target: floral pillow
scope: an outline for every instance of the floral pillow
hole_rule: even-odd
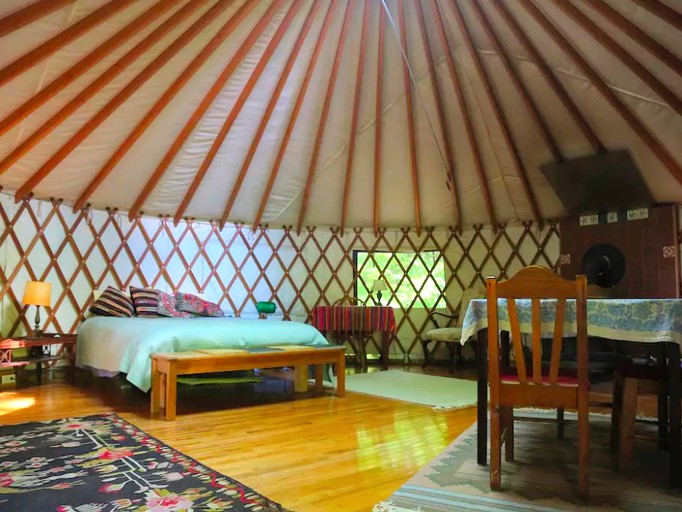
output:
[[[190,313],[182,312],[177,309],[177,302],[175,296],[164,292],[159,291],[158,296],[158,302],[157,311],[158,315],[166,317],[183,318],[188,318],[192,316]]]
[[[224,313],[217,304],[207,301],[195,295],[180,292],[175,295],[178,311],[185,312],[200,316],[204,316],[217,317],[224,316]]]

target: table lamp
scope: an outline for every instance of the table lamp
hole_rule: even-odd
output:
[[[275,313],[276,309],[275,303],[271,302],[259,301],[256,306],[257,311],[259,314],[259,319],[266,319],[268,314]]]
[[[388,286],[386,282],[383,280],[375,280],[372,285],[371,293],[377,292],[377,301],[378,305],[382,305],[381,304],[382,291],[388,290]]]
[[[34,335],[39,337],[42,333],[40,327],[40,306],[44,306],[49,307],[51,304],[51,284],[49,283],[36,281],[29,281],[26,284],[23,300],[24,305],[36,305],[36,310]]]

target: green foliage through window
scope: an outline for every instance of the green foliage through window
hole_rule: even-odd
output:
[[[383,279],[387,284],[389,289],[382,292],[381,304],[396,307],[401,307],[406,309],[410,307],[425,308],[442,308],[446,306],[444,298],[445,278],[445,266],[442,254],[438,251],[426,251],[418,253],[410,252],[398,252],[400,253],[354,251],[354,258],[357,274],[355,286],[355,296],[369,305],[376,304],[377,292],[370,294],[374,280]]]

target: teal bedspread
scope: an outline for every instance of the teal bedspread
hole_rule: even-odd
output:
[[[150,354],[158,352],[176,352],[212,348],[237,348],[279,345],[298,345],[321,346],[330,344],[319,331],[310,325],[299,322],[274,320],[256,320],[236,318],[130,318],[95,317],[82,322],[78,330],[77,365],[111,374],[122,372],[127,374],[127,380],[143,391],[148,391],[151,386],[151,371]]]

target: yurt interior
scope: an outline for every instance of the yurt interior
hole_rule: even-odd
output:
[[[679,222],[682,202],[682,0],[1,0],[0,13],[0,510],[32,512],[206,511],[283,512],[682,511],[682,308]]]

